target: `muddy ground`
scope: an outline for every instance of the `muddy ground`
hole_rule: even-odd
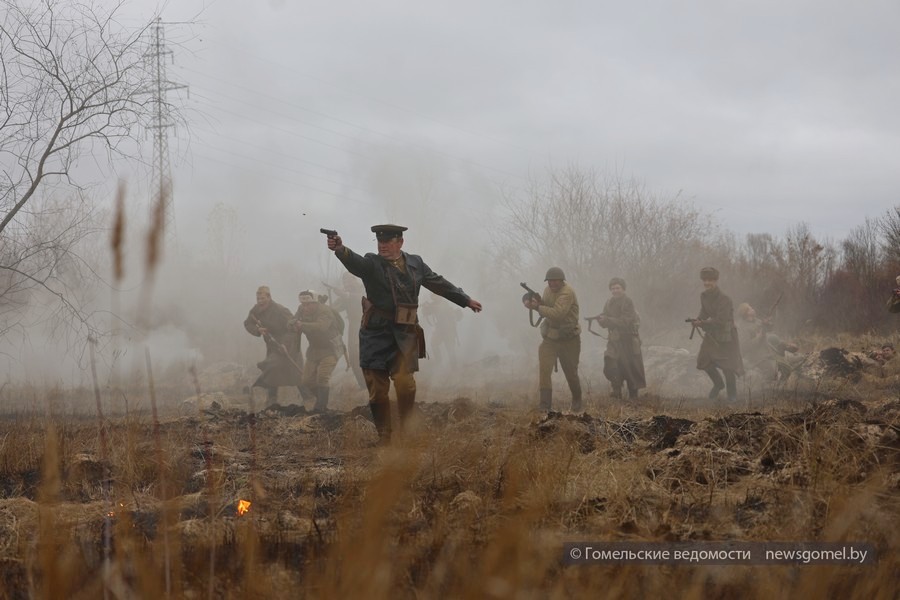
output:
[[[295,403],[248,411],[242,399],[222,393],[190,398],[162,414],[156,425],[146,412],[106,418],[60,418],[19,412],[0,419],[0,574],[6,597],[35,598],[52,590],[71,597],[94,597],[105,586],[125,596],[169,591],[183,597],[222,597],[351,594],[360,589],[386,597],[481,593],[494,584],[497,597],[577,592],[585,575],[559,565],[559,547],[570,540],[864,540],[881,549],[881,568],[895,565],[900,519],[900,398],[885,388],[868,397],[772,396],[750,409],[647,396],[633,403],[596,402],[584,414],[541,413],[519,406],[480,403],[464,396],[419,405],[413,424],[389,448],[379,447],[367,406],[312,415]],[[525,539],[538,547],[516,553],[514,564],[530,565],[527,573],[491,558],[502,548],[519,547]],[[675,580],[707,590],[697,571],[681,571]],[[376,587],[358,573],[379,574]],[[240,500],[251,502],[246,514],[237,513]]]

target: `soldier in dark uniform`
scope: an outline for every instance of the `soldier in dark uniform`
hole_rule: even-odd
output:
[[[366,293],[363,315],[359,333],[360,364],[364,374],[374,421],[382,443],[389,442],[391,433],[391,414],[389,398],[390,381],[394,382],[401,424],[408,418],[414,407],[416,388],[413,372],[418,371],[418,360],[424,349],[424,340],[417,322],[418,295],[422,286],[460,306],[480,313],[482,305],[453,284],[431,270],[419,256],[403,252],[403,232],[408,228],[395,225],[376,225],[371,228],[376,235],[378,254],[371,253],[361,256],[344,246],[340,236],[329,236],[327,244],[348,271],[362,280]]]
[[[602,311],[596,318],[599,325],[609,330],[607,348],[604,354],[604,375],[612,384],[612,398],[621,398],[623,382],[627,387],[629,400],[636,398],[639,390],[646,387],[645,373],[638,330],[640,322],[632,300],[625,294],[626,284],[624,279],[616,277],[610,280],[609,287],[612,296],[606,303]]]
[[[693,326],[701,329],[705,333],[697,359],[697,368],[706,372],[714,384],[708,396],[712,400],[716,400],[722,389],[726,389],[728,400],[734,403],[737,399],[736,376],[743,375],[744,371],[737,330],[734,321],[732,300],[718,288],[719,273],[715,268],[707,267],[701,270],[700,277],[705,288],[701,295],[701,309],[698,317],[691,322]]]
[[[247,332],[257,337],[263,337],[266,345],[266,359],[256,364],[262,372],[252,386],[267,389],[267,404],[276,404],[278,387],[283,386],[301,386],[303,360],[300,351],[300,336],[287,325],[293,316],[290,310],[272,300],[269,288],[261,285],[256,294],[257,304],[250,310],[244,325]]]

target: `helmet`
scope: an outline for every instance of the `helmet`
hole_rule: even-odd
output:
[[[546,273],[545,281],[552,280],[565,280],[565,275],[562,269],[558,267],[550,267]]]

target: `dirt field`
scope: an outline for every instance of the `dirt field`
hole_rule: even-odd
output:
[[[334,403],[341,410],[313,416],[295,404],[249,412],[246,397],[221,391],[166,404],[156,426],[144,403],[129,413],[106,418],[13,411],[0,420],[0,587],[7,598],[102,598],[147,597],[223,598],[352,597],[383,598],[464,597],[526,598],[587,596],[626,597],[674,596],[703,598],[778,597],[897,598],[900,535],[900,394],[895,376],[846,385],[825,385],[758,395],[750,406],[648,395],[629,405],[595,394],[585,414],[538,413],[518,404],[427,394],[437,402],[421,403],[413,426],[389,448],[377,447],[368,409],[339,396]],[[562,544],[568,541],[839,541],[871,543],[878,551],[877,566],[563,565]],[[66,393],[58,392],[44,405],[65,404]],[[252,503],[244,515],[237,514],[241,499]]]

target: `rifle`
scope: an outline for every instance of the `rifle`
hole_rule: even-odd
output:
[[[296,370],[303,376],[303,370],[293,359],[284,344],[278,341],[266,330],[263,334],[264,339],[267,343],[271,343],[276,346]],[[264,329],[264,328],[258,317],[252,315],[258,329]]]
[[[525,282],[521,282],[519,285],[527,291],[522,297],[522,303],[534,299],[541,300],[541,295],[529,287]],[[540,315],[536,323],[533,318],[534,309],[529,308],[529,322],[532,327],[538,327],[544,318]]]
[[[771,320],[774,316],[776,310],[784,294],[784,291],[782,291],[774,303],[771,307],[766,317],[763,318],[763,322],[770,324]]]

